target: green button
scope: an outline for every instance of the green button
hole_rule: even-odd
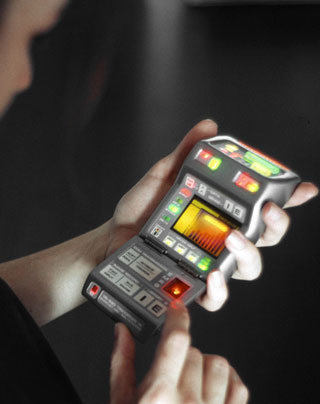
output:
[[[171,218],[170,216],[163,216],[163,220],[166,222],[170,222]]]
[[[172,205],[171,203],[168,207],[168,211],[169,209],[172,213],[176,214],[180,212],[180,207],[179,207],[176,205],[172,203]]]
[[[178,204],[182,204],[184,202],[182,198],[177,198],[176,201]]]
[[[275,165],[253,153],[248,151],[249,152],[246,152],[244,156],[244,160],[249,163],[253,165],[250,167],[255,171],[256,171],[265,176],[269,176],[271,175],[267,173],[269,172],[273,175],[278,175],[280,172],[280,168]],[[265,171],[263,172],[262,166],[263,167]]]
[[[214,157],[213,157],[208,164],[208,167],[213,171],[217,170],[220,166],[222,161],[220,158]]]
[[[198,264],[197,266],[203,271],[207,271],[209,268],[211,263],[211,259],[207,257],[206,257],[202,259],[201,260]]]

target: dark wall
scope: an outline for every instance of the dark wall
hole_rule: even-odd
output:
[[[283,161],[300,173],[303,179],[320,183],[318,164],[320,88],[320,8],[315,6],[187,8],[180,0],[79,1],[72,3],[59,27],[34,45],[36,79],[30,91],[20,96],[0,126],[0,169],[1,175],[0,248],[2,260],[12,259],[53,245],[97,226],[110,217],[117,201],[145,172],[152,164],[171,150],[197,121],[209,117],[217,120],[221,132],[228,132]],[[264,274],[255,282],[230,281],[230,301],[217,313],[208,313],[196,306],[192,307],[193,341],[202,351],[224,355],[239,372],[251,391],[251,402],[260,404],[311,403],[317,390],[319,294],[319,255],[317,247],[316,225],[319,220],[319,199],[305,206],[290,210],[292,221],[290,232],[279,246],[263,250]],[[86,404],[107,402],[108,361],[112,347],[113,322],[87,303],[42,328]],[[137,349],[137,370],[140,379],[151,361],[156,339]]]

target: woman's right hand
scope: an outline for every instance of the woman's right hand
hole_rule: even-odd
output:
[[[197,349],[191,346],[191,337],[189,331],[190,318],[187,310],[184,305],[175,303],[168,310],[167,317],[151,368],[138,388],[135,382],[134,354],[135,348],[134,341],[128,329],[122,324],[116,325],[116,339],[111,362],[111,376],[110,385],[111,391],[110,404],[185,404],[189,403],[196,404],[245,404],[248,400],[248,390],[241,380],[238,375],[225,358],[215,355],[203,354]]]

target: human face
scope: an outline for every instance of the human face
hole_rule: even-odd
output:
[[[0,117],[2,116],[17,94],[25,90],[31,85],[33,72],[30,49],[34,37],[49,30],[58,22],[60,15],[69,0],[7,0],[3,12],[0,28]]]

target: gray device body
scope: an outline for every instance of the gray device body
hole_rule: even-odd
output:
[[[139,233],[101,263],[89,275],[82,290],[82,294],[116,321],[124,322],[140,341],[145,341],[161,327],[165,319],[166,311],[171,301],[181,298],[187,306],[206,291],[206,279],[211,270],[218,268],[228,280],[236,268],[235,259],[224,246],[224,240],[232,229],[237,229],[253,242],[258,240],[265,228],[262,218],[261,211],[266,202],[271,201],[282,207],[288,200],[300,181],[299,176],[286,167],[230,136],[217,136],[210,139],[203,140],[196,144],[184,162],[172,187]]]

